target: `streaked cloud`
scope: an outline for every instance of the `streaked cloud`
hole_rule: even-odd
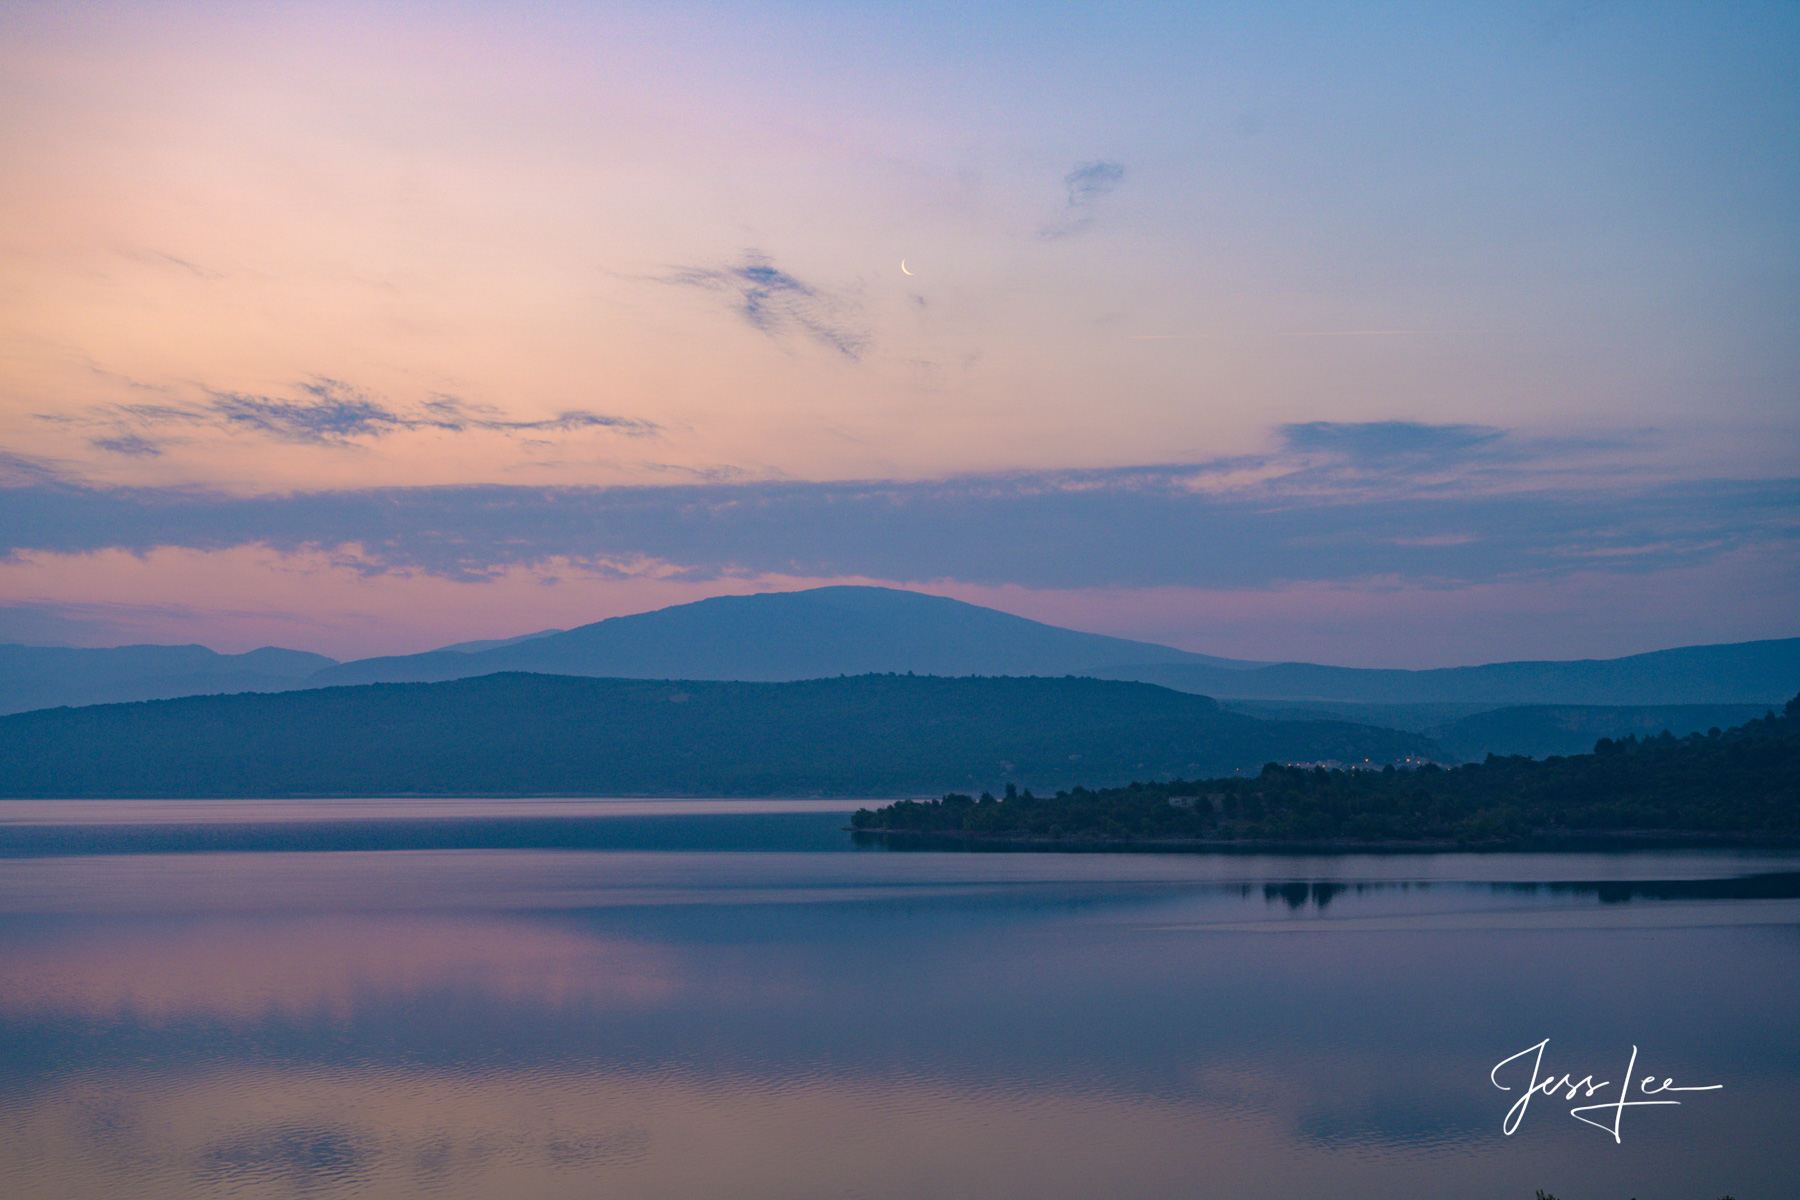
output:
[[[1100,197],[1109,193],[1117,187],[1124,177],[1124,168],[1118,164],[1100,161],[1083,164],[1078,166],[1065,175],[1064,180],[1068,195],[1067,203],[1069,208],[1079,208],[1089,206]]]
[[[346,382],[320,377],[296,385],[286,397],[207,389],[203,400],[190,403],[126,404],[90,407],[79,415],[39,418],[61,422],[76,421],[115,426],[114,433],[89,439],[90,447],[128,457],[150,457],[161,453],[160,444],[144,432],[169,427],[202,427],[264,435],[279,442],[342,447],[400,432],[426,429],[457,433],[479,430],[506,434],[561,432],[600,427],[633,436],[655,435],[659,427],[652,422],[579,409],[567,409],[552,417],[534,420],[511,419],[492,405],[470,403],[454,396],[436,395],[407,408],[378,401]]]
[[[0,448],[0,488],[10,487],[61,480],[64,476],[62,469],[55,463],[43,457],[18,453]]]
[[[0,643],[35,645],[104,646],[148,642],[168,643],[173,629],[182,631],[174,636],[181,641],[200,641],[219,625],[220,618],[244,615],[162,603],[24,601],[0,604]]]
[[[127,457],[141,458],[159,456],[162,452],[160,444],[152,440],[136,434],[123,434],[112,437],[97,437],[89,439],[88,445],[99,450]]]
[[[1286,448],[1299,453],[1322,452],[1341,456],[1360,463],[1371,463],[1463,460],[1496,449],[1506,437],[1504,430],[1487,426],[1464,424],[1430,424],[1406,421],[1388,421],[1353,423],[1316,421],[1283,425],[1277,430]]]
[[[478,486],[391,488],[243,497],[179,488],[108,488],[38,481],[0,491],[0,549],[7,554],[263,544],[283,552],[324,551],[370,575],[407,570],[469,581],[554,560],[616,576],[643,561],[669,577],[699,580],[758,575],[960,581],[1042,588],[1185,586],[1246,587],[1387,578],[1455,585],[1595,571],[1643,572],[1699,563],[1749,547],[1800,549],[1800,479],[1659,481],[1589,470],[1580,484],[1554,448],[1513,448],[1504,486],[1490,488],[1478,462],[1460,479],[1444,463],[1506,442],[1504,433],[1476,427],[1374,424],[1365,427],[1305,425],[1284,430],[1284,449],[1269,455],[1123,468],[980,474],[933,481],[739,482],[611,488]],[[1405,453],[1378,479],[1354,468],[1366,457]],[[1530,487],[1530,457],[1544,469],[1544,480]]]
[[[769,257],[758,250],[748,249],[737,263],[705,268],[686,268],[664,278],[662,282],[717,292],[727,297],[733,311],[752,327],[774,338],[798,333],[852,360],[859,360],[871,347],[871,335],[856,323],[854,306],[844,297],[808,283],[775,266]]]
[[[1057,240],[1082,232],[1092,224],[1096,215],[1098,202],[1117,188],[1124,178],[1124,168],[1118,164],[1102,160],[1077,165],[1062,178],[1066,193],[1065,212],[1061,217],[1040,229],[1039,236],[1046,240]]]

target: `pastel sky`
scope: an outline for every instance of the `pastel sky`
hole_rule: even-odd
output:
[[[1800,633],[1800,5],[1630,3],[1378,4],[61,3],[0,9],[0,640],[94,645],[198,641],[228,651],[275,643],[349,657],[564,626],[715,594],[855,581],[915,587],[1073,626],[1234,656],[1404,666],[1620,653]]]

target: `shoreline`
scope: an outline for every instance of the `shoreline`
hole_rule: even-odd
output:
[[[1520,852],[1575,852],[1640,849],[1747,849],[1800,847],[1800,836],[1668,830],[1618,831],[1579,831],[1483,841],[1314,839],[1308,840],[1172,838],[1021,835],[940,831],[846,828],[858,844],[898,842],[906,849],[942,849],[1029,852],[1251,853],[1290,853],[1333,854],[1375,853],[1412,854]]]

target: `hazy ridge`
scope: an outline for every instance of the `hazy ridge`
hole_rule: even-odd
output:
[[[135,645],[107,648],[46,647],[0,644],[0,714],[66,705],[102,704],[206,694],[278,691],[308,686],[308,679],[323,667],[335,666],[335,660],[322,655],[270,646],[240,654],[220,654],[202,645]]]
[[[943,676],[1084,677],[1139,682],[1220,699],[1239,712],[1281,720],[1324,720],[1393,728],[1436,738],[1444,759],[1479,758],[1487,754],[1567,754],[1589,749],[1598,737],[1671,730],[1678,734],[1740,722],[1800,690],[1800,639],[1679,648],[1609,660],[1515,662],[1433,670],[1384,670],[1297,663],[1266,664],[1205,656],[1165,646],[1065,629],[945,597],[879,587],[830,587],[801,591],[715,598],[558,631],[460,643],[431,652],[337,663],[321,655],[273,648],[226,656],[199,646],[132,646],[106,649],[0,646],[0,713],[198,695],[283,691],[370,683],[441,682],[507,672],[620,679],[780,682],[891,672]]]
[[[1269,760],[1387,761],[1432,750],[1420,735],[1335,722],[1271,722],[1221,710],[1213,701],[1144,684],[1076,678],[956,678],[874,675],[785,683],[609,680],[519,673],[431,684],[386,684],[59,709],[0,717],[0,796],[135,796],[139,797],[430,794],[741,795],[903,796],[953,788],[1101,786],[1130,779],[1254,771]]]

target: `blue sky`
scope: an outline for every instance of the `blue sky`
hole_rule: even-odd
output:
[[[14,5],[0,16],[0,195],[0,639],[292,644],[344,656],[565,625],[717,593],[856,580],[922,588],[1098,630],[1246,657],[1432,665],[1796,634],[1800,142],[1800,10],[1792,5],[1571,5]]]

